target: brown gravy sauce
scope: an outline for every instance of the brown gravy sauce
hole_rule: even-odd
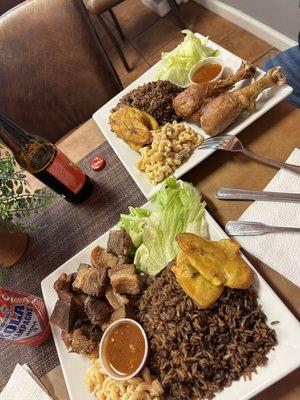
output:
[[[105,342],[104,351],[104,355],[111,368],[120,375],[129,375],[135,372],[142,362],[145,350],[145,342],[141,331],[134,323],[124,322],[113,329],[108,336]]]

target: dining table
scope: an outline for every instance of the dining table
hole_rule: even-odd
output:
[[[262,164],[241,154],[217,151],[185,175],[183,179],[192,183],[198,188],[206,202],[208,210],[220,225],[224,228],[227,221],[238,219],[252,202],[246,201],[220,201],[215,196],[215,192],[219,187],[241,188],[253,190],[263,190],[277,172],[276,168]],[[300,112],[285,100],[277,105],[240,133],[238,137],[249,150],[267,157],[281,161],[285,161],[293,150],[300,147]],[[63,138],[57,145],[72,161],[77,162],[104,143],[105,138],[92,118]],[[258,271],[298,319],[300,315],[300,288],[247,252],[246,255]],[[300,400],[300,373],[299,368],[253,398],[255,400]],[[69,398],[60,366],[59,365],[41,377],[41,381],[55,400],[68,400]],[[39,185],[35,178],[30,177],[32,186]],[[119,196],[117,187],[114,195]]]

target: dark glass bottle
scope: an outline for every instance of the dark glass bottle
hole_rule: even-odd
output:
[[[80,203],[84,201],[91,195],[93,188],[93,183],[87,175],[73,163],[54,145],[43,138],[29,133],[0,113],[0,122],[4,129],[0,129],[0,138],[10,149],[13,153],[16,160],[22,168],[29,172],[46,185],[57,193],[64,196],[67,200],[73,203]]]

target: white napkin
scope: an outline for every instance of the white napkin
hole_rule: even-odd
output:
[[[47,392],[43,385],[33,373],[27,364],[22,365],[17,364],[8,382],[0,395],[0,400],[54,400]]]
[[[284,276],[296,285],[300,286],[300,233],[274,233],[258,236],[239,236],[235,237],[242,247]],[[244,212],[240,218],[243,221],[251,221],[264,223],[270,225],[300,227],[300,203],[256,201]],[[281,192],[300,193],[300,175],[286,171],[281,169],[266,187],[264,190],[268,191]],[[286,162],[293,164],[300,165],[300,149],[294,149]]]

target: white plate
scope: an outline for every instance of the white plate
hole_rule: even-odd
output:
[[[231,387],[226,388],[221,392],[216,395],[215,400],[244,400],[249,399],[253,396],[277,381],[300,366],[300,325],[298,321],[258,273],[256,273],[255,287],[258,292],[259,302],[268,318],[267,322],[277,321],[281,322],[274,326],[278,339],[278,344],[273,351],[268,354],[269,361],[266,367],[258,368],[258,373],[253,376],[251,381],[245,381],[242,379],[233,383]],[[71,400],[91,400],[95,398],[89,394],[84,383],[84,375],[91,362],[80,355],[68,352],[60,336],[61,332],[59,328],[51,325],[54,340]],[[41,284],[44,297],[49,317],[51,314],[57,300],[57,295],[53,288],[53,284],[62,273],[71,273],[76,271],[80,263],[89,263],[91,251],[97,244],[105,248],[108,236],[108,232],[85,248],[56,270],[43,280]],[[212,240],[219,240],[228,236],[225,233],[207,211],[206,216],[209,227],[209,232]],[[144,206],[150,210],[154,208],[149,202]]]
[[[94,119],[109,143],[125,167],[140,189],[147,198],[159,189],[161,185],[153,185],[149,182],[146,174],[136,168],[135,164],[140,157],[138,153],[133,150],[121,139],[116,136],[111,130],[109,122],[109,118],[111,111],[117,104],[120,98],[133,89],[142,84],[155,80],[155,72],[160,62],[158,62],[138,79],[103,106],[93,115]],[[256,111],[253,113],[245,114],[234,124],[229,128],[226,132],[232,135],[236,135],[261,116],[289,95],[293,90],[289,85],[283,85],[285,86],[272,88],[265,91],[260,95],[256,104]],[[174,175],[179,178],[204,160],[216,150],[195,150],[192,156],[181,166],[175,171]],[[241,59],[212,41],[208,41],[209,46],[220,51],[219,57],[223,58],[226,69],[232,72],[236,71],[239,67],[241,63]],[[200,127],[194,124],[185,123],[190,126],[197,132],[202,134],[205,138],[208,137]],[[257,69],[257,78],[265,73],[261,70]],[[244,83],[239,83],[234,86],[237,88],[241,87]],[[201,35],[197,34],[201,38],[205,38]]]

